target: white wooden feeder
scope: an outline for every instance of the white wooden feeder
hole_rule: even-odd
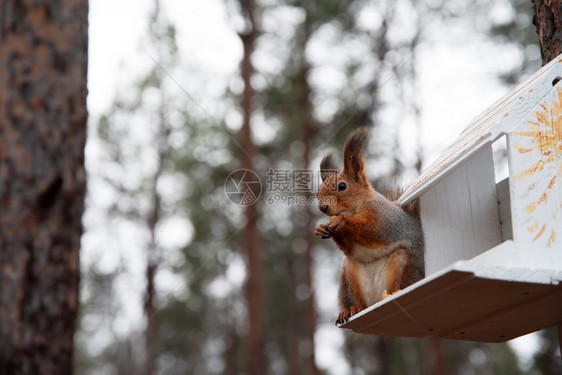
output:
[[[495,103],[469,125],[449,148],[446,153],[421,175],[400,199],[401,204],[419,198],[426,245],[426,278],[357,314],[341,327],[364,333],[391,336],[422,337],[433,335],[444,338],[489,342],[501,342],[551,326],[558,326],[559,337],[562,341],[562,84],[562,54]],[[492,144],[503,139],[507,141],[509,177],[496,184]]]

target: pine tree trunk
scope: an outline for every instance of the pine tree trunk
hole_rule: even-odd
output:
[[[149,260],[145,270],[146,286],[144,300],[144,312],[146,321],[145,336],[145,352],[144,365],[142,371],[144,375],[151,375],[155,373],[156,367],[155,365],[156,357],[155,343],[157,338],[156,335],[155,314],[156,310],[154,305],[155,289],[154,281],[157,268],[157,265],[153,263]]]
[[[48,2],[14,1],[0,1],[0,374],[71,374],[73,370],[73,338],[78,304],[80,239],[82,231],[81,219],[84,207],[85,180],[84,153],[87,114],[86,98],[88,3],[84,0]]]
[[[249,329],[247,335],[247,345],[248,375],[261,375],[266,373],[264,350],[265,341],[264,324],[264,286],[263,261],[261,241],[257,226],[257,218],[258,214],[256,203],[245,206],[246,225],[244,231],[245,246],[247,254],[247,269],[246,294]],[[244,89],[241,103],[243,114],[243,121],[241,130],[242,162],[242,168],[253,171],[256,152],[251,133],[251,120],[254,92],[251,81],[254,70],[251,60],[254,49],[254,44],[257,33],[255,28],[254,9],[254,4],[253,0],[241,1],[242,9],[248,23],[249,29],[239,34],[243,45],[243,58],[241,64],[241,74],[244,84]]]
[[[165,162],[170,158],[171,148],[169,141],[170,129],[166,116],[165,107],[160,107],[158,111],[158,127],[156,136],[154,140],[157,145],[157,168],[150,182],[151,186],[149,194],[149,198],[151,202],[151,213],[147,218],[146,222],[150,235],[150,239],[147,248],[146,266],[145,270],[146,284],[144,299],[144,313],[146,322],[145,335],[145,354],[143,371],[145,375],[151,375],[157,373],[156,360],[157,360],[158,324],[156,313],[157,309],[155,305],[157,294],[155,283],[156,275],[162,259],[162,250],[158,243],[156,230],[160,220],[160,209],[162,197],[158,191],[158,185],[164,173]],[[160,103],[166,103],[167,100],[162,83],[162,77],[158,76],[157,85],[160,95]],[[158,1],[156,5],[158,10]]]
[[[316,312],[315,297],[313,283],[313,272],[314,262],[313,251],[315,243],[314,232],[315,216],[313,210],[317,207],[308,204],[303,208],[306,212],[305,232],[304,234],[306,246],[304,254],[305,276],[304,282],[310,292],[308,297],[305,301],[306,313],[304,317],[305,339],[310,346],[310,351],[303,356],[305,374],[315,375],[319,373],[316,363],[315,356],[315,342],[314,337],[316,330],[317,313]],[[308,80],[309,67],[305,59],[301,75],[301,86],[303,90],[300,106],[304,117],[302,122],[304,151],[303,156],[303,165],[305,169],[311,167],[312,140],[315,129],[312,108],[312,104],[310,101],[311,90]],[[311,194],[307,196],[310,198]]]
[[[440,375],[444,374],[444,360],[443,356],[442,343],[441,339],[436,336],[431,336],[429,339],[429,363],[430,373],[436,375]]]
[[[562,2],[559,0],[534,0],[534,16],[533,23],[535,24],[541,49],[541,53],[543,65],[545,65],[561,53],[562,53]]]

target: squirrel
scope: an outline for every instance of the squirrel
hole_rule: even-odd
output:
[[[336,321],[336,325],[344,324],[351,316],[410,285],[424,277],[424,240],[416,202],[401,206],[373,189],[366,175],[366,149],[369,133],[367,127],[360,127],[349,135],[344,147],[344,168],[341,172],[331,153],[326,154],[319,165],[322,183],[317,192],[320,211],[330,217],[329,223],[320,224],[316,229],[315,234],[323,239],[332,239],[344,255],[341,271],[338,297],[341,311]]]

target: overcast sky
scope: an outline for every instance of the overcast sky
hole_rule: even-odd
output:
[[[423,140],[427,153],[426,164],[437,157],[439,151],[449,144],[472,119],[506,92],[506,88],[500,86],[494,76],[502,65],[515,57],[504,50],[500,51],[494,50],[492,43],[459,27],[448,29],[429,28],[427,35],[429,42],[424,45],[419,54],[420,93],[422,108]],[[90,40],[89,91],[88,103],[91,117],[94,118],[109,105],[116,90],[153,62],[148,55],[139,53],[142,37],[146,31],[147,14],[152,4],[151,0],[122,0],[118,2],[106,0],[97,0],[90,3]],[[240,42],[229,19],[222,0],[212,0],[200,1],[164,1],[162,7],[175,23],[178,30],[178,44],[183,56],[195,66],[204,67],[209,76],[224,80],[236,72],[242,53]],[[182,86],[188,91],[198,89],[189,87],[189,83],[182,82]]]

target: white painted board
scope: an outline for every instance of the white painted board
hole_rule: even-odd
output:
[[[437,184],[431,188],[420,197],[420,209],[426,248],[425,260],[426,264],[426,275],[430,275],[459,260],[467,260],[501,243],[502,239],[492,154],[492,147],[486,147],[459,166],[451,173]]]

